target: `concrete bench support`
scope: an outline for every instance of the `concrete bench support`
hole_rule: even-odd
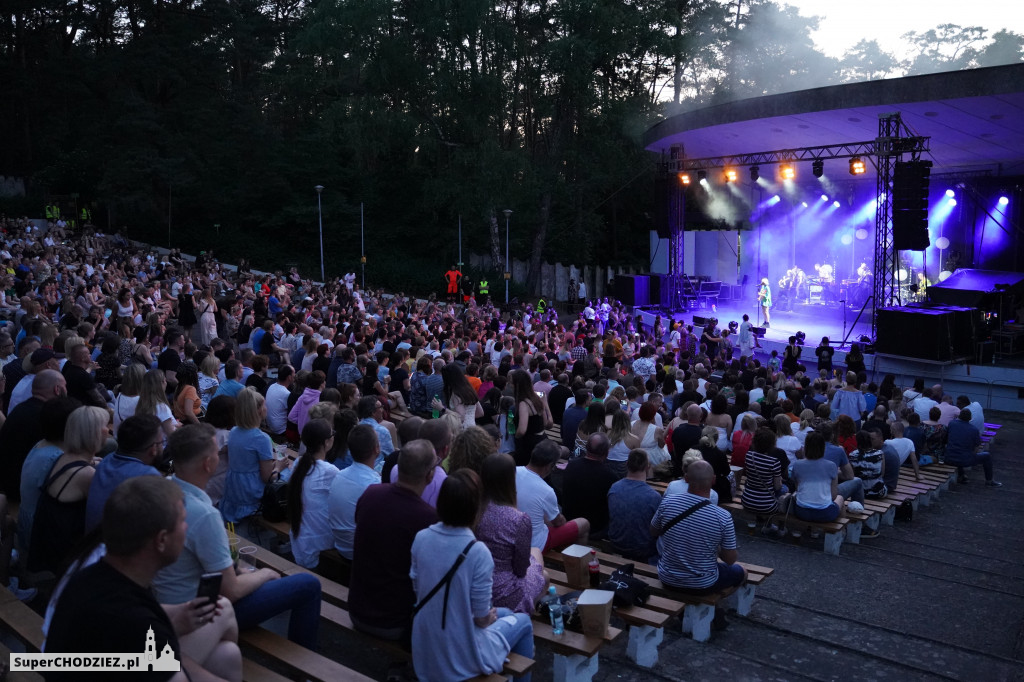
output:
[[[553,682],[590,682],[598,670],[599,663],[597,654],[590,657],[579,655],[565,655],[556,653],[553,658]]]
[[[664,628],[645,625],[634,625],[629,628],[629,634],[627,646],[627,657],[636,664],[648,668],[652,667],[658,662],[658,646],[663,640]]]
[[[715,607],[707,604],[700,604],[692,605],[688,604],[684,610],[682,622],[682,630],[684,634],[689,634],[694,641],[702,642],[709,641],[711,634],[711,627],[715,613]]]
[[[824,538],[824,549],[825,553],[836,556],[840,555],[840,549],[843,542],[843,533],[841,532],[827,533]]]
[[[855,520],[851,519],[845,526],[846,532],[846,540],[853,544],[859,544],[860,541],[863,523],[861,520]]]
[[[726,604],[734,608],[738,615],[745,616],[750,613],[755,596],[755,586],[748,584],[744,584],[738,588],[735,592],[726,598]]]

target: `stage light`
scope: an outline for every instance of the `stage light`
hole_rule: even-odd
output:
[[[949,247],[950,243],[949,239],[943,236],[936,239],[934,246],[941,250],[945,249]]]
[[[725,182],[735,182],[738,177],[737,171],[733,168],[726,168],[724,172],[724,176]]]
[[[865,240],[868,236],[868,232],[865,228],[860,228],[855,231],[855,237],[860,240]]]
[[[830,199],[829,198],[826,194],[822,194],[820,198],[821,198],[821,201],[826,202]]]
[[[808,208],[808,204],[805,200],[804,202],[801,202],[802,207],[804,208]]]
[[[948,199],[948,202],[951,207],[956,207],[957,203],[956,199],[952,198]]]
[[[690,185],[691,179],[688,173],[680,173],[679,177],[681,184],[686,185]]]
[[[849,163],[849,173],[852,175],[858,175],[866,173],[866,167],[861,157],[853,157]]]
[[[945,191],[945,195],[950,198],[951,198],[955,197],[955,193],[953,189],[948,189]]]
[[[697,178],[700,183],[705,183],[707,178],[707,174],[706,170],[697,170]]]
[[[833,206],[836,208],[839,208],[841,204],[839,204],[841,203],[837,200],[833,202]]]
[[[759,166],[755,165],[750,167],[749,171],[750,175],[750,180],[755,183],[759,178]]]
[[[817,178],[821,178],[824,173],[824,162],[820,159],[815,159],[812,163],[812,171],[813,175]]]
[[[802,331],[797,331],[795,335],[796,343],[797,345],[802,346],[805,344],[806,334]]]
[[[848,233],[841,236],[841,242],[844,246],[848,246],[852,244],[854,239],[853,235]]]
[[[1008,205],[1010,199],[1006,196],[1001,196],[998,201],[999,206],[1004,206]]]
[[[796,174],[795,169],[793,165],[788,163],[780,165],[780,175],[783,180],[790,180],[794,179]]]
[[[772,197],[772,201],[777,202],[781,201],[781,197],[777,194],[776,194]]]

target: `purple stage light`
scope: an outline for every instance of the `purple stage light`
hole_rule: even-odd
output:
[[[802,207],[804,208],[808,208],[808,205],[806,201],[802,202],[801,203]]]
[[[950,198],[951,198],[955,197],[955,193],[953,189],[948,189],[945,191],[945,195]]]
[[[833,206],[836,208],[839,208],[840,206],[840,202],[837,200],[833,202]]]
[[[1006,196],[1001,196],[998,201],[998,204],[1005,207],[1009,202],[1009,198]]]
[[[826,202],[830,199],[829,198],[826,194],[822,194],[821,196],[821,200]]]
[[[948,202],[951,207],[956,207],[957,203],[956,199],[952,198],[948,199]]]

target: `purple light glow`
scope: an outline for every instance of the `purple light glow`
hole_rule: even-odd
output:
[[[951,198],[955,197],[955,193],[953,189],[948,189],[945,191],[945,195],[950,198]]]
[[[1007,206],[1009,202],[1009,198],[1006,196],[1001,196],[998,201],[999,206],[1003,206],[1003,207]]]

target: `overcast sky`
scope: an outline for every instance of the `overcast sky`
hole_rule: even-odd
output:
[[[819,49],[827,55],[838,57],[862,39],[877,39],[883,49],[896,53],[897,58],[905,56],[906,47],[900,36],[909,31],[925,31],[943,23],[952,23],[964,26],[979,25],[989,30],[989,36],[1001,29],[1024,34],[1024,12],[1018,0],[779,0],[780,4],[788,4],[799,8],[802,16],[820,16],[820,30],[811,35]]]

